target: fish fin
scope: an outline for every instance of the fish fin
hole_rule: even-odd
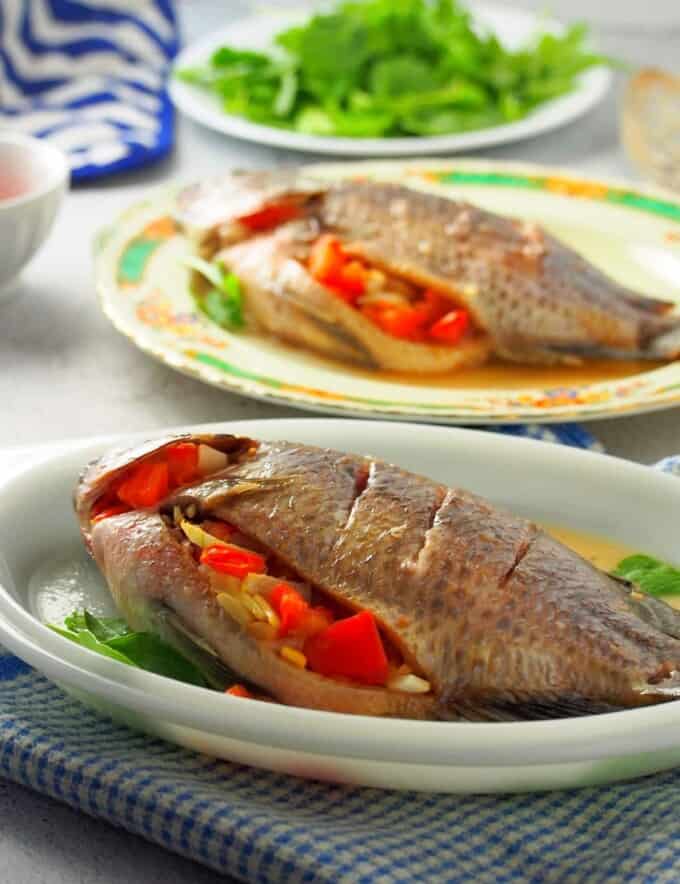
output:
[[[619,711],[621,707],[579,696],[557,696],[542,698],[508,700],[470,701],[456,702],[441,713],[440,717],[446,720],[458,720],[474,722],[503,722],[559,719]]]
[[[163,630],[164,638],[170,642],[173,646],[198,668],[211,687],[218,690],[222,690],[240,679],[237,675],[223,663],[215,651],[199,636],[189,629],[177,614],[165,605],[161,605],[158,611],[158,617],[163,623]]]
[[[625,302],[635,309],[640,310],[645,313],[658,316],[662,316],[670,312],[675,306],[674,302],[661,299],[653,298],[627,291],[622,297]]]
[[[635,583],[610,572],[608,575],[618,586],[634,613],[647,624],[673,638],[680,639],[680,612],[661,599],[646,593]]]

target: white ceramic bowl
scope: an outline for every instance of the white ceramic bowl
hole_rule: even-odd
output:
[[[463,793],[503,792],[575,787],[622,780],[680,765],[680,702],[562,720],[496,723],[410,721],[345,715],[240,700],[139,670],[94,653],[48,630],[41,621],[59,622],[63,614],[83,605],[100,614],[113,613],[110,596],[96,568],[88,560],[73,513],[72,494],[80,470],[90,459],[121,443],[119,439],[71,441],[51,449],[46,445],[16,469],[0,475],[0,642],[83,701],[123,722],[195,750],[240,763],[347,784]],[[218,424],[192,430],[237,433],[260,439],[285,439],[377,456],[450,485],[467,487],[524,516],[600,535],[680,565],[677,524],[680,507],[680,480],[646,467],[558,445],[484,432],[412,424],[304,418]],[[160,429],[137,439],[163,435]]]
[[[52,226],[69,181],[69,166],[66,156],[56,148],[44,141],[20,134],[0,131],[0,301],[13,294],[20,273],[45,240]],[[16,188],[17,196],[1,196],[9,190],[10,195]]]

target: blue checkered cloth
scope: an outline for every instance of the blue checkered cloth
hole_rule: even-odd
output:
[[[178,29],[172,0],[90,0],[0,0],[0,127],[48,139],[69,154],[73,180],[92,178],[138,167],[167,154],[173,143],[173,108],[165,88],[167,69],[179,46]]]
[[[665,773],[630,783],[573,791],[514,796],[451,796],[382,791],[321,784],[217,761],[126,729],[88,710],[14,656],[0,653],[0,774],[246,882],[311,882],[334,884],[389,884],[396,882],[470,882],[476,884],[507,882],[674,882],[680,880],[680,818],[676,811],[680,772]],[[572,428],[512,429],[513,433],[593,447],[593,439]],[[680,458],[668,458],[662,468],[680,472]]]

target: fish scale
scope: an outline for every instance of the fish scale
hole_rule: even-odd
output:
[[[366,181],[331,184],[288,170],[281,172],[232,175],[184,192],[178,220],[195,239],[200,252],[223,262],[241,279],[245,294],[246,315],[255,328],[330,357],[366,367],[425,374],[448,372],[482,363],[493,355],[521,363],[575,363],[587,358],[672,359],[680,356],[680,320],[672,302],[647,296],[621,285],[533,222],[506,217],[434,193],[392,183]],[[413,341],[390,335],[310,274],[305,263],[313,239],[324,230],[338,237],[344,253],[386,272],[393,281],[407,281],[422,289],[433,288],[470,314],[470,332],[451,346],[431,341]],[[277,201],[297,206],[300,219],[254,235],[238,224],[245,211],[276,206]]]
[[[155,628],[157,603],[170,607],[191,633],[200,637],[228,667],[284,703],[334,711],[419,718],[469,718],[499,720],[579,714],[670,700],[680,695],[680,615],[664,603],[603,572],[535,526],[462,489],[451,488],[372,458],[286,442],[254,442],[225,435],[180,437],[225,451],[233,461],[221,472],[171,494],[156,507],[90,522],[90,508],[118,481],[123,470],[157,453],[174,440],[167,438],[103,458],[86,468],[75,495],[82,531],[124,615],[134,628]],[[176,506],[193,507],[197,518],[223,518],[271,553],[317,591],[349,610],[368,610],[374,615],[391,650],[400,649],[406,662],[431,682],[431,692],[419,695],[339,681],[288,664],[223,613],[187,546],[162,517]]]

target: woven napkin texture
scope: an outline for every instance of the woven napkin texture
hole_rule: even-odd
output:
[[[15,657],[0,650],[0,775],[43,792],[80,810],[145,837],[169,849],[248,882],[327,882],[331,884],[383,884],[390,882],[594,882],[674,882],[680,880],[680,818],[676,811],[680,772],[669,772],[629,783],[581,790],[511,796],[433,795],[354,788],[318,783],[217,761],[127,729],[93,713]],[[557,428],[512,431],[593,445],[583,432]],[[670,471],[680,469],[679,458],[668,458],[662,466]]]
[[[172,0],[0,0],[0,127],[46,138],[69,155],[74,180],[93,178],[141,166],[166,154],[173,144],[173,108],[164,86],[169,63],[178,50],[179,36]]]

